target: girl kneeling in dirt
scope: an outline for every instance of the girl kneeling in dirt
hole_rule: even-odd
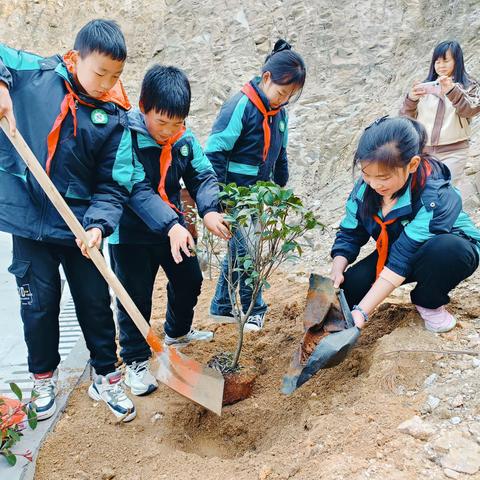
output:
[[[418,283],[411,293],[411,299],[425,323],[425,328],[436,333],[450,331],[457,321],[444,307],[449,301],[449,292],[475,271],[479,264],[480,232],[462,209],[462,200],[458,191],[452,187],[449,169],[429,155],[422,154],[427,136],[425,129],[420,123],[408,118],[392,118],[382,117],[365,129],[354,157],[354,166],[360,166],[362,176],[357,182],[347,201],[345,217],[342,221],[332,249],[333,264],[331,274],[335,287],[343,287],[357,327],[362,328],[370,313],[397,287],[404,283]],[[375,251],[345,271],[346,267],[356,259],[362,246],[371,238],[375,238],[377,247]]]

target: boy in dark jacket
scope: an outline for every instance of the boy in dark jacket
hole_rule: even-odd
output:
[[[130,106],[119,80],[127,54],[123,34],[115,22],[104,20],[92,20],[79,31],[72,51],[63,56],[42,57],[0,45],[0,117],[6,116],[12,133],[18,128],[53,182],[87,232],[90,246],[100,247],[102,239],[111,234],[117,225],[134,180],[131,136],[127,126],[126,111]],[[15,275],[21,300],[21,312],[28,351],[28,364],[34,380],[35,404],[39,420],[49,418],[56,410],[55,397],[59,362],[59,305],[61,295],[59,265],[64,269],[75,305],[78,320],[84,334],[96,376],[88,392],[93,399],[104,401],[117,418],[127,422],[137,415],[133,404],[123,391],[120,372],[116,370],[115,330],[107,284],[87,256],[86,246],[77,240],[78,249],[73,235],[2,131],[0,138],[0,229],[13,235],[13,262],[8,271]]]
[[[180,200],[181,188],[179,180],[183,179],[188,191],[195,201],[206,228],[222,238],[229,238],[229,231],[219,210],[218,199],[219,191],[214,171],[193,133],[183,125],[189,112],[191,96],[189,81],[183,72],[177,68],[155,65],[146,74],[142,84],[139,109],[128,113],[135,157],[145,171],[144,179],[133,186],[132,194],[116,232],[109,238],[109,249],[113,269],[146,319],[150,319],[154,281],[160,265],[168,278],[167,292],[168,298],[165,326],[165,345],[181,346],[196,340],[212,340],[213,332],[192,330],[194,309],[201,289],[202,277],[197,258],[189,252],[194,248],[194,240],[186,228]],[[120,303],[118,303],[118,318],[120,329],[121,355],[126,365],[125,381],[134,395],[146,395],[155,390],[157,384],[148,367],[148,360],[151,354],[149,346]]]

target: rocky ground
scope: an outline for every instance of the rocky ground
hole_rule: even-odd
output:
[[[386,479],[403,480],[459,478],[468,479],[480,478],[480,356],[435,353],[460,350],[480,352],[480,303],[478,295],[478,276],[458,289],[451,309],[459,318],[459,325],[449,334],[436,335],[425,331],[414,309],[405,302],[406,291],[401,291],[379,310],[363,332],[357,346],[343,364],[336,368],[322,371],[290,396],[280,394],[281,381],[302,334],[302,315],[307,287],[303,276],[276,275],[266,296],[270,309],[265,331],[248,335],[243,355],[244,362],[251,364],[258,374],[252,398],[225,408],[220,418],[190,403],[162,386],[152,396],[136,399],[138,418],[126,425],[116,424],[103,405],[92,402],[86,394],[87,384],[81,385],[74,394],[66,411],[40,452],[35,480],[83,480],[206,479],[213,480],[292,479],[301,480]],[[232,325],[213,325],[216,340],[208,344],[189,346],[185,353],[203,362],[219,351],[233,351],[236,328]],[[206,280],[196,315],[196,326],[213,328],[206,318],[214,282]],[[154,322],[160,332],[165,299],[164,280],[160,275],[155,294]]]

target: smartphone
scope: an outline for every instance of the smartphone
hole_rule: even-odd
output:
[[[438,81],[438,80],[434,81],[428,82],[418,84],[417,87],[422,87],[424,90],[426,94],[437,94],[437,95],[441,93],[441,87]]]

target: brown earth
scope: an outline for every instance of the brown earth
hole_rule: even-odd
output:
[[[302,335],[302,316],[307,286],[277,274],[266,296],[270,309],[264,332],[248,335],[242,356],[255,366],[258,375],[251,398],[223,409],[223,415],[219,417],[189,402],[163,386],[148,397],[135,399],[139,416],[130,424],[116,424],[103,405],[91,401],[86,394],[87,384],[81,385],[74,393],[62,418],[47,439],[39,455],[36,480],[79,479],[115,479],[119,480],[168,479],[327,479],[362,478],[419,479],[426,460],[409,444],[415,440],[395,431],[399,424],[416,413],[426,396],[417,392],[440,356],[435,354],[385,356],[386,352],[407,348],[431,349],[441,347],[442,338],[424,331],[412,306],[385,304],[364,330],[357,346],[344,363],[334,369],[322,371],[289,397],[280,392],[281,380]],[[183,352],[204,362],[216,353],[234,350],[236,325],[210,325],[216,331],[213,343],[190,345]],[[206,280],[196,313],[196,326],[206,327],[208,307],[214,284]],[[165,302],[164,281],[159,279],[155,296],[154,322],[159,328]]]

